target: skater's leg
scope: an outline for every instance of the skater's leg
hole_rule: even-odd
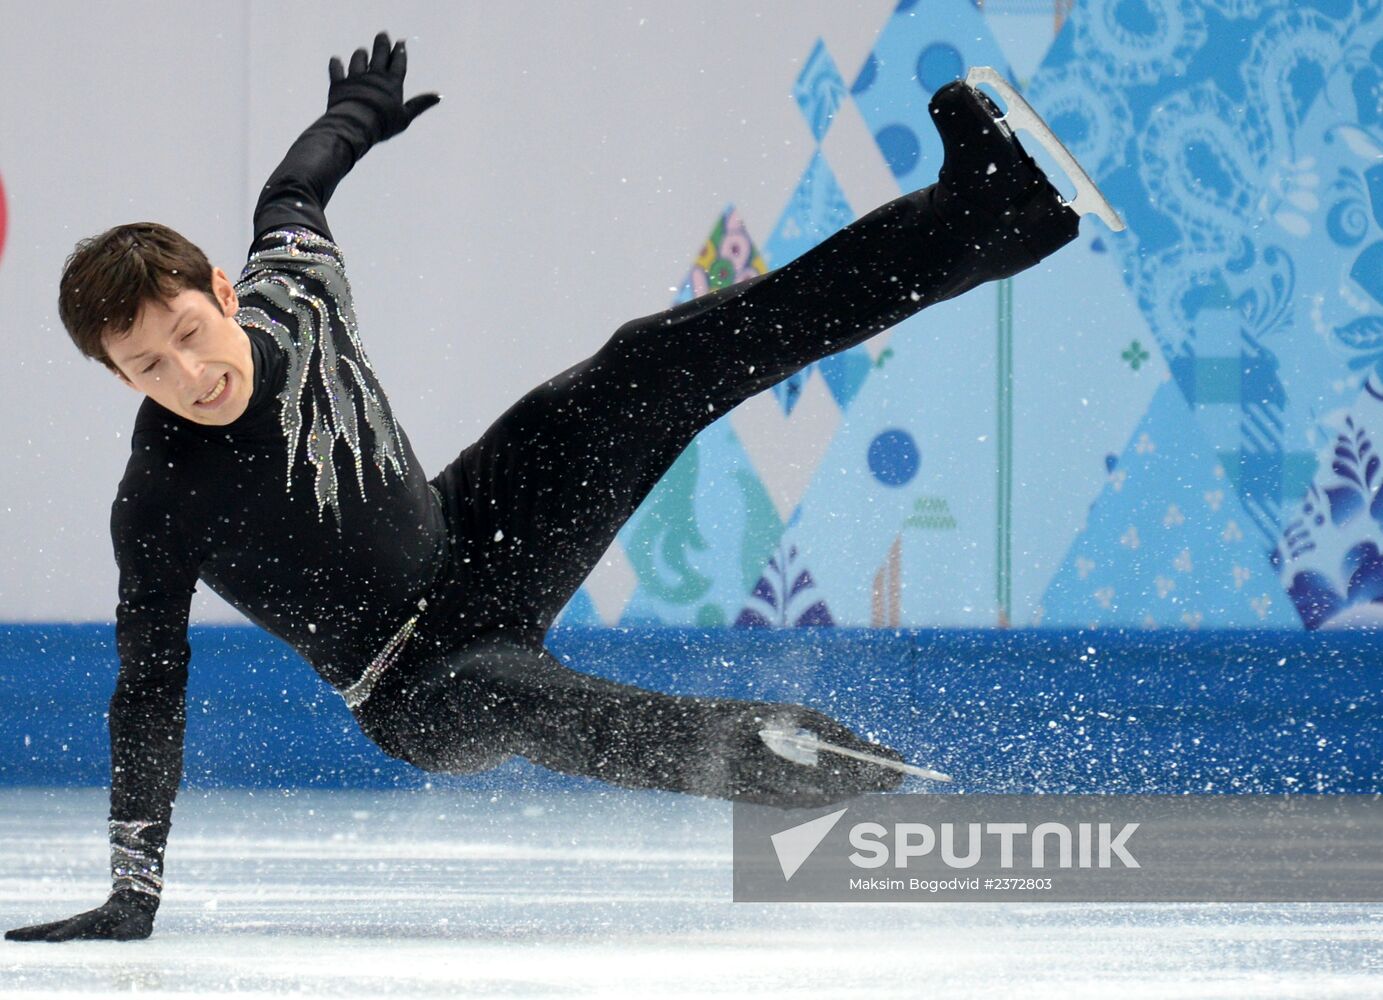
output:
[[[821,713],[795,705],[670,695],[625,685],[568,669],[541,647],[492,637],[471,643],[416,670],[406,689],[383,691],[366,729],[386,751],[432,771],[470,772],[517,754],[552,770],[634,788],[656,788],[706,796],[788,806],[815,805],[897,786],[899,774],[836,757],[811,766],[792,762],[768,748],[758,734],[760,728],[809,729],[822,738],[898,759],[893,751],[862,741],[852,731]]]
[[[1074,237],[1078,220],[1016,143],[1001,136],[973,90],[944,87],[931,107],[948,148],[941,183],[887,203],[776,271],[623,326],[598,353],[527,394],[435,480],[461,524],[457,533],[471,540],[477,583],[495,596],[491,613],[520,627],[546,628],[659,478],[698,432],[727,410],[816,360],[859,343],[927,306],[1030,266]]]

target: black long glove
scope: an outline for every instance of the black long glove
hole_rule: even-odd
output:
[[[123,889],[113,892],[102,906],[66,919],[7,931],[5,940],[22,942],[31,941],[58,942],[76,940],[141,940],[150,937],[160,898],[139,891]]]
[[[388,34],[382,31],[375,37],[372,56],[362,47],[351,56],[348,74],[337,56],[329,59],[329,87],[326,111],[299,136],[262,189],[254,213],[254,232],[256,239],[273,228],[303,225],[332,240],[325,216],[325,209],[338,183],[373,145],[399,135],[422,113],[442,100],[436,93],[425,93],[404,101],[403,88],[407,67],[407,55],[403,39],[391,47]]]
[[[405,41],[401,39],[391,47],[388,32],[379,32],[374,39],[372,53],[368,58],[363,47],[356,50],[351,58],[348,76],[339,57],[332,57],[329,62],[329,86],[327,110],[346,112],[365,129],[371,144],[389,139],[404,131],[417,116],[440,101],[440,96],[434,93],[421,94],[405,102],[403,98],[403,84],[407,67]]]

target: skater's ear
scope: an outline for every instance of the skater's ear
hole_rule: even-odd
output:
[[[223,269],[214,267],[211,275],[212,297],[217,307],[226,318],[232,318],[238,310],[238,297],[233,284]]]

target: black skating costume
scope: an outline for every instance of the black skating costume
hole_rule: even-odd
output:
[[[543,649],[545,632],[634,510],[695,434],[739,403],[819,358],[850,347],[934,303],[1030,266],[1076,236],[1077,221],[1017,144],[992,132],[992,110],[970,89],[952,84],[931,105],[948,150],[939,184],[887,203],[781,269],[625,325],[592,357],[534,388],[435,478],[424,475],[364,353],[341,253],[323,212],[336,185],[373,143],[397,133],[370,94],[342,95],[298,139],[269,180],[255,210],[253,244],[239,284],[239,322],[252,342],[255,382],[248,410],[226,427],[200,426],[145,400],[137,419],[129,464],[112,510],[112,535],[121,576],[117,631],[121,670],[110,710],[113,767],[111,825],[115,887],[158,898],[171,809],[182,771],[189,602],[198,579],[296,650],[347,699],[361,727],[386,752],[430,771],[473,772],[516,754],[551,768],[621,784],[780,804],[817,804],[896,784],[897,775],[840,759],[837,766],[803,767],[770,751],[756,735],[763,722],[808,728],[824,739],[863,748],[860,738],[819,712],[789,705],[674,696],[623,686],[566,668]]]

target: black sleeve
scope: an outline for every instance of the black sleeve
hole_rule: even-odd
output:
[[[129,473],[112,508],[111,531],[119,573],[119,602],[116,614],[116,634],[120,668],[109,710],[111,753],[111,793],[110,828],[113,888],[131,888],[157,897],[162,885],[162,859],[182,770],[186,711],[185,699],[190,651],[187,632],[190,603],[198,575],[198,562],[173,510],[148,489],[126,489],[133,473]]]
[[[254,242],[270,230],[291,226],[305,227],[333,240],[325,215],[325,208],[338,183],[375,142],[377,132],[368,115],[353,105],[346,103],[327,111],[299,136],[263,187],[254,212]]]

